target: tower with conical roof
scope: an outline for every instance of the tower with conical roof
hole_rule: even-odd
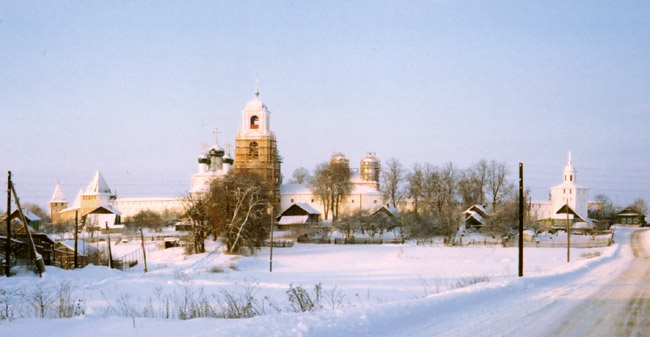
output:
[[[85,215],[100,206],[105,206],[110,204],[111,200],[114,200],[116,197],[111,191],[108,185],[99,170],[97,170],[94,176],[86,188],[81,198],[80,215]]]
[[[57,184],[54,191],[52,196],[49,202],[49,206],[50,218],[52,223],[59,223],[63,221],[60,212],[68,207],[68,203],[63,193],[59,184]]]
[[[279,190],[281,182],[281,159],[278,152],[275,134],[270,130],[270,112],[259,98],[259,91],[256,87],[255,97],[247,103],[242,113],[242,124],[235,141],[235,147],[234,170],[240,172],[247,172],[256,175],[262,182],[266,184],[273,199],[274,212],[279,213],[280,200],[279,197]]]

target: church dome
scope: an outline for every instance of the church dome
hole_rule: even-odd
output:
[[[220,145],[215,144],[209,151],[209,156],[212,156],[223,157],[225,152],[224,149],[219,146]]]
[[[570,163],[568,164],[564,167],[564,172],[574,172],[576,171],[575,167],[571,164]]]
[[[209,164],[209,160],[207,156],[203,154],[198,157],[198,162],[201,164]]]
[[[255,97],[255,98],[247,103],[245,107],[245,110],[267,110],[267,108],[263,103],[258,97]]]

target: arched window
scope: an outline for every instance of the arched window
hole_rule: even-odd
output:
[[[259,118],[256,116],[252,116],[250,119],[250,128],[253,129],[259,129]]]
[[[259,155],[259,151],[257,142],[251,142],[249,145],[249,151],[248,155],[250,159],[257,159]]]

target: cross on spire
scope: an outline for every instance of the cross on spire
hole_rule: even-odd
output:
[[[230,142],[227,142],[224,144],[227,150],[227,154],[230,155],[231,155],[231,151],[232,145]]]
[[[255,93],[256,97],[259,97],[259,74],[260,73],[256,72],[256,88]]]
[[[218,128],[214,130],[213,133],[214,133],[216,138],[215,143],[215,145],[218,145],[218,140],[220,132]]]

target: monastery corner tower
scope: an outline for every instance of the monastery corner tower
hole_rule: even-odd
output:
[[[254,99],[247,103],[242,113],[242,124],[235,141],[235,153],[234,170],[240,172],[247,172],[258,176],[261,181],[267,185],[273,202],[274,213],[279,214],[280,201],[281,167],[281,159],[278,152],[275,135],[270,129],[270,112],[259,98],[259,90],[256,90]]]

